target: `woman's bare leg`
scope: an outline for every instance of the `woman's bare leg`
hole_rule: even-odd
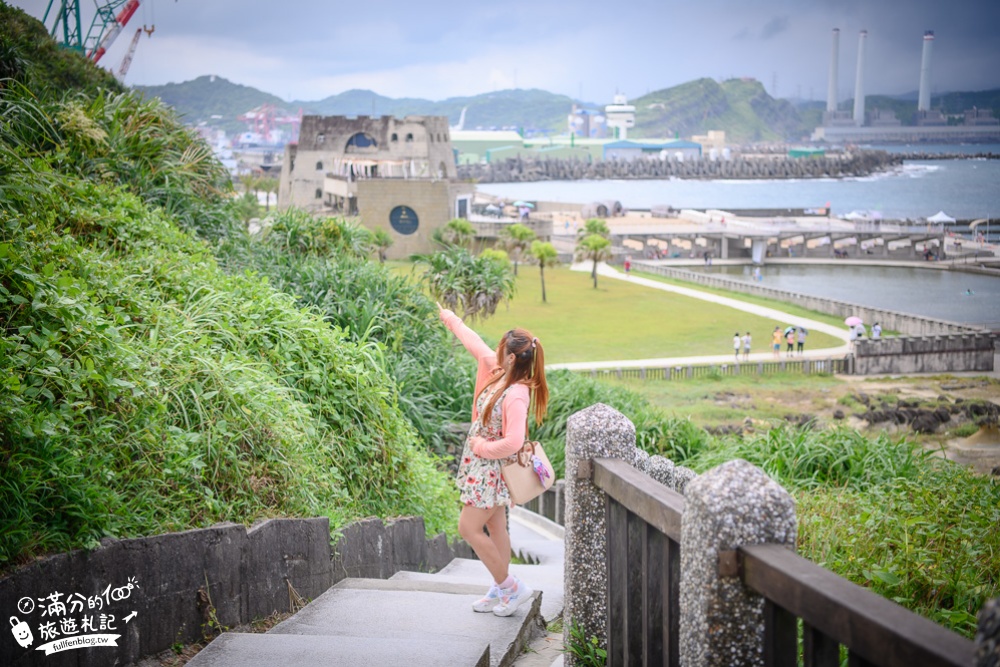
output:
[[[503,507],[499,506],[488,509],[477,508],[466,504],[461,511],[459,519],[459,532],[487,568],[496,583],[503,583],[508,576],[509,556],[509,537],[507,541],[508,546],[505,553],[501,554],[492,538],[484,533],[483,529],[490,521],[494,514],[504,515]],[[506,535],[505,528],[502,533]]]
[[[504,579],[497,579],[497,583],[502,583],[509,572],[511,549],[510,537],[507,528],[507,515],[505,507],[501,506],[494,509],[496,509],[487,522],[486,526],[489,532],[489,536],[502,560],[505,573]]]

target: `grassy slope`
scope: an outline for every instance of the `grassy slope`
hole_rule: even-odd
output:
[[[109,71],[93,66],[91,62],[76,52],[61,48],[52,40],[41,23],[21,10],[0,2],[0,42],[13,46],[17,54],[27,62],[31,84],[36,89],[42,88],[53,91],[104,89],[117,92],[124,90]],[[4,57],[10,57],[11,53],[4,53]]]
[[[728,354],[733,332],[750,330],[755,342],[755,351],[763,351],[773,327],[786,324],[703,301],[666,292],[646,288],[623,281],[599,278],[597,290],[593,289],[589,274],[562,268],[546,271],[547,304],[541,301],[541,286],[537,266],[522,266],[517,284],[517,294],[508,308],[501,307],[494,317],[475,327],[487,340],[493,341],[512,326],[521,326],[530,330],[544,342],[547,362],[593,361],[721,354]],[[841,344],[837,339],[815,331],[809,338],[810,348],[831,347]],[[775,307],[784,309],[784,304],[771,304]]]
[[[0,95],[0,183],[0,570],[44,553],[93,546],[104,536],[128,537],[208,525],[221,520],[251,522],[262,516],[329,516],[335,525],[360,516],[423,515],[431,532],[454,528],[455,487],[428,454],[399,406],[399,393],[383,359],[386,349],[369,340],[354,340],[313,309],[303,309],[260,276],[225,273],[212,254],[218,240],[243,233],[226,196],[228,176],[206,147],[160,103],[100,92],[103,75],[83,59],[69,60],[82,74],[60,64],[67,53],[34,48],[30,40],[18,38],[25,86],[12,85]],[[59,91],[36,81],[54,69],[70,78]],[[30,35],[44,35],[37,22],[0,4],[3,14],[25,22]],[[0,46],[8,53],[18,22],[0,23]],[[322,228],[340,239],[340,229],[332,222]]]

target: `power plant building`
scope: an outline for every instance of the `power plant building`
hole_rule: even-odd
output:
[[[931,109],[931,78],[934,31],[927,31],[923,34],[916,126],[903,126],[893,111],[878,109],[865,112],[865,55],[868,32],[862,29],[859,36],[853,113],[838,109],[837,91],[838,87],[839,29],[833,28],[833,34],[826,110],[823,115],[822,125],[813,132],[811,140],[837,143],[880,142],[983,142],[1000,140],[1000,120],[994,117],[991,110],[972,109],[965,112],[962,125],[948,125],[948,118],[939,110]]]

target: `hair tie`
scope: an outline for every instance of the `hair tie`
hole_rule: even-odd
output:
[[[538,338],[536,337],[532,339],[532,347],[533,349],[537,346],[538,342]]]

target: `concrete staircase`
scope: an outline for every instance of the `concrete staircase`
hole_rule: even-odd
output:
[[[563,592],[563,553],[562,528],[537,515],[516,508],[511,514],[510,525],[513,552],[528,564],[513,564],[510,570],[537,591],[512,617],[501,618],[489,613],[474,613],[470,606],[489,586],[489,575],[481,562],[457,558],[436,574],[400,571],[389,579],[343,579],[297,613],[264,634],[223,633],[187,664],[193,667],[264,667],[324,665],[377,665],[499,667],[513,666],[528,642],[544,628],[545,623],[561,615]]]

